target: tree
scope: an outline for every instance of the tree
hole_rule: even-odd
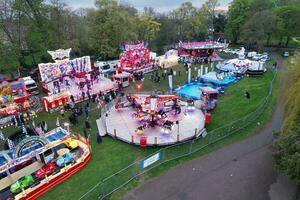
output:
[[[246,21],[243,27],[243,31],[242,32],[244,41],[249,45],[251,46],[253,45],[257,45],[260,50],[267,39],[267,44],[268,44],[271,37],[271,36],[276,29],[275,25],[277,20],[275,14],[274,14],[269,10],[263,10],[265,11],[261,11],[257,12],[250,18]]]
[[[214,26],[216,13],[215,12],[217,6],[219,6],[218,0],[208,0],[203,4],[202,8],[205,13],[208,17],[207,18],[208,27],[211,33],[215,32],[214,31]]]
[[[246,0],[233,0],[229,7],[228,16],[228,22],[225,28],[225,32],[227,37],[234,43],[237,43],[240,38],[243,27],[245,22],[246,22],[250,8],[250,1]]]
[[[280,34],[281,32],[282,36],[286,36],[286,41],[285,46],[288,46],[290,39],[294,36],[298,36],[300,33],[300,24],[299,20],[295,20],[300,18],[300,5],[299,3],[297,4],[289,5],[280,7],[275,9],[275,12],[278,17],[280,20],[281,27]]]
[[[197,11],[197,15],[192,18],[191,20],[192,34],[191,34],[193,39],[196,40],[205,40],[208,34],[209,27],[208,23],[208,19],[203,8],[201,8],[201,9]]]
[[[4,43],[0,43],[0,54],[2,58],[1,60],[0,58],[0,73],[5,73],[10,74],[14,72],[18,69],[19,64],[18,57],[18,49],[13,49],[13,47],[11,46],[5,45]]]
[[[227,18],[226,15],[225,15],[221,13],[217,13],[219,14],[215,17],[214,24],[214,31],[217,33],[224,33],[225,31],[225,26],[227,22]]]
[[[129,41],[134,41],[138,39],[137,29],[137,25],[138,21],[137,17],[129,14],[128,10],[121,6],[114,0],[96,0],[96,10],[93,9],[88,11],[87,17],[88,23],[88,31],[90,48],[98,55],[104,59],[117,57],[119,53],[118,47],[120,47],[124,42]]]
[[[300,95],[298,91],[300,86],[300,74],[299,70],[300,64],[300,57],[299,52],[293,59],[295,64],[290,65],[288,76],[289,77],[288,90],[285,96],[287,97],[285,107],[284,121],[282,131],[277,134],[274,142],[273,159],[274,159],[276,168],[282,173],[286,175],[297,184],[300,185],[300,124],[299,117],[300,113],[300,109],[299,105],[300,101]]]
[[[170,13],[170,18],[174,20],[173,23],[174,21],[175,30],[177,34],[177,41],[182,40],[190,40],[194,37],[192,37],[193,33],[192,22],[193,18],[197,15],[197,8],[193,6],[194,5],[190,2],[186,2],[182,4],[181,5],[181,6]]]
[[[156,35],[160,29],[161,24],[153,19],[151,16],[144,14],[139,17],[139,25],[138,29],[139,33],[139,39],[142,39],[150,42],[154,40],[156,37]]]
[[[169,15],[165,14],[160,14],[156,16],[155,20],[159,22],[161,24],[160,29],[155,38],[154,42],[153,42],[151,47],[153,48],[157,51],[162,52],[168,49],[169,48],[171,48],[172,44],[174,44],[178,41],[177,38],[177,34],[175,24],[174,26],[175,22]]]

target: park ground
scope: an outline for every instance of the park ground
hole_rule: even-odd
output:
[[[100,181],[113,174],[135,161],[143,158],[159,149],[160,148],[151,148],[143,149],[113,139],[109,137],[105,137],[102,144],[97,144],[96,139],[97,128],[95,121],[100,115],[100,110],[96,108],[96,104],[92,104],[92,110],[90,114],[90,118],[92,129],[89,133],[92,149],[92,158],[90,162],[86,167],[66,181],[57,186],[43,195],[40,199],[54,199],[59,196],[59,200],[78,199],[86,192]],[[253,111],[260,105],[268,93],[269,83],[274,75],[269,70],[264,77],[246,77],[237,83],[227,88],[225,94],[218,99],[218,105],[216,110],[212,112],[213,119],[211,124],[207,127],[208,131],[221,127],[244,116]],[[176,165],[184,163],[187,160],[195,158],[234,142],[250,135],[255,130],[259,129],[261,125],[254,123],[252,125],[228,138],[202,151],[197,153],[190,157],[174,161],[151,171],[142,178],[145,180],[158,175]],[[42,121],[47,120],[49,128],[54,128],[56,123],[56,118],[59,117],[61,123],[68,120],[68,112],[63,119],[58,112],[50,114],[42,112],[35,121],[36,124]],[[168,91],[168,85],[167,80],[163,80],[159,83],[152,83],[148,74],[143,85],[143,91],[159,90]],[[172,69],[181,72],[181,76],[174,79],[174,85],[180,85],[186,82],[187,78],[184,67],[181,64]],[[262,124],[266,122],[271,112],[277,95],[275,92],[266,112],[259,119]],[[113,199],[118,199],[135,186],[142,181],[137,181],[131,183],[123,189],[112,196]],[[79,125],[72,127],[72,131],[82,133],[84,128],[85,117],[81,116]],[[15,128],[9,128],[2,131],[7,135],[13,132]],[[251,99],[247,100],[244,96],[245,91],[249,91],[251,95]],[[126,90],[130,92],[134,92],[134,84]],[[196,76],[196,70],[193,70],[193,75]]]
[[[175,167],[171,170],[156,178],[152,179],[128,194],[122,199],[126,200],[149,199],[165,200],[169,199],[176,200],[182,199],[197,200],[201,194],[201,199],[212,200],[218,199],[229,200],[250,200],[254,199],[259,200],[294,200],[296,195],[296,186],[289,181],[286,177],[277,174],[276,170],[274,170],[272,159],[272,152],[273,132],[279,131],[282,125],[284,109],[284,97],[280,96],[274,108],[274,112],[270,120],[254,135],[246,139],[220,149],[205,156],[197,158],[182,165]],[[285,87],[284,77],[280,82],[280,91],[284,93]],[[279,59],[280,65],[280,70],[284,70],[282,66],[282,59]]]

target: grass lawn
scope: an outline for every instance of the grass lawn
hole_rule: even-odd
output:
[[[212,130],[216,128],[224,126],[228,122],[234,121],[247,114],[245,111],[252,112],[258,107],[264,98],[268,91],[268,81],[270,81],[272,77],[271,71],[258,83],[259,79],[246,78],[233,86],[229,87],[225,95],[219,99],[217,108],[213,114],[213,118],[212,122],[207,129]],[[136,180],[132,181],[124,187],[112,194],[110,199],[114,200],[118,200],[128,192],[146,181],[167,171],[176,166],[183,164],[188,161],[207,154],[225,146],[246,138],[256,133],[268,120],[272,113],[277,100],[278,95],[279,81],[280,77],[277,76],[274,83],[272,96],[263,114],[258,119],[242,130],[238,131],[224,139],[212,144],[205,148],[188,156],[184,157],[165,163],[154,168],[144,174]],[[250,88],[248,91],[252,92],[256,97],[256,99],[251,98],[252,103],[257,106],[249,106],[250,102],[246,102],[242,100],[237,100],[232,103],[232,97],[240,98],[239,94],[244,90]],[[181,149],[184,151],[188,145],[184,145]],[[245,105],[248,109],[238,109],[244,107]],[[254,87],[251,87],[252,83]]]
[[[95,108],[90,115],[90,119],[92,127],[91,133],[92,158],[89,164],[82,170],[63,183],[49,191],[40,198],[45,200],[56,199],[62,200],[77,199],[100,181],[132,163],[132,162],[140,159],[158,150],[158,148],[152,148],[142,149],[113,139],[109,137],[105,137],[102,144],[96,144],[96,135],[97,129],[95,121],[100,116],[100,111]],[[267,72],[264,77],[258,78],[250,78],[246,77],[237,83],[227,88],[225,94],[218,99],[218,104],[217,108],[212,114],[212,123],[208,126],[208,130],[212,130],[242,117],[255,110],[260,104],[268,92],[268,85],[272,77],[272,72]],[[170,162],[155,169],[146,174],[145,179],[155,176],[178,164],[180,164],[187,160],[203,155],[216,149],[245,137],[257,128],[256,122],[254,125],[248,127],[240,132],[235,134],[228,138],[211,146],[203,151],[197,153],[190,157]],[[161,83],[154,83],[149,80],[150,75],[147,75],[143,84],[143,90],[147,91],[158,90],[169,91],[167,80],[161,79]],[[59,116],[62,123],[67,120],[68,112],[64,118],[60,118],[59,113],[50,114],[42,112],[35,120],[36,124],[42,121],[46,120],[50,129],[55,127],[56,119]],[[181,65],[172,68],[175,71],[181,71],[181,76],[174,77],[174,86],[184,83],[187,79],[185,68]],[[119,199],[124,193],[138,184],[138,182],[132,182],[123,189],[113,195],[112,199]],[[72,131],[77,132],[82,132],[84,127],[85,115],[81,116],[79,125],[72,127]],[[8,135],[14,131],[14,128],[3,129],[3,134]],[[261,118],[261,122],[266,121],[269,114],[267,111]],[[247,100],[244,96],[245,90],[251,94],[251,99]],[[126,92],[133,92],[136,90],[133,83]],[[193,76],[196,76],[197,72],[193,67]],[[268,105],[271,111],[272,104]],[[91,107],[96,107],[93,103]],[[160,74],[163,72],[160,69]],[[275,101],[275,94],[273,100]]]

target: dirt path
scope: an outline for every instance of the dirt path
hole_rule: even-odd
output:
[[[151,180],[128,194],[122,199],[127,200],[213,200],[265,200],[276,197],[276,192],[269,192],[272,185],[277,184],[277,173],[274,171],[271,154],[271,146],[273,139],[272,132],[280,129],[283,117],[283,100],[281,97],[276,105],[274,114],[268,123],[255,135],[247,139],[225,147],[206,156],[195,159],[175,168],[160,176]],[[285,189],[279,190],[281,194],[287,194],[280,197],[281,200],[290,199],[291,197]],[[276,55],[278,65],[282,66],[282,59]],[[288,190],[293,192],[293,186],[289,186]]]

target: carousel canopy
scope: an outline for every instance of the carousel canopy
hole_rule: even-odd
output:
[[[252,61],[248,59],[241,59],[235,58],[237,59],[232,59],[227,61],[227,63],[232,64],[238,67],[250,67],[248,66],[252,65],[253,61]]]

